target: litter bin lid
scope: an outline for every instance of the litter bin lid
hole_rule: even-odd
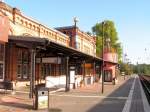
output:
[[[45,87],[38,87],[37,90],[40,91],[49,91],[49,89]]]
[[[38,91],[38,96],[48,96],[48,94],[49,96],[48,91]]]

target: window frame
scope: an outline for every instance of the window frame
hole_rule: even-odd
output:
[[[20,80],[29,80],[30,78],[29,73],[30,75],[30,55],[28,50],[26,49],[18,48],[17,61],[17,79]],[[27,70],[24,70],[25,69]]]

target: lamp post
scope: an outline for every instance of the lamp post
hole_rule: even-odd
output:
[[[104,93],[104,26],[105,22],[102,22],[102,88],[101,92]]]
[[[109,37],[107,37],[105,41],[106,41],[106,44],[107,52],[110,52],[110,47],[111,49],[110,45],[110,41],[111,41]]]
[[[75,27],[78,26],[76,25],[78,21],[79,21],[77,17],[75,17],[73,18]]]

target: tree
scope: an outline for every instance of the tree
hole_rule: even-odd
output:
[[[97,38],[96,39],[96,48],[97,56],[102,56],[102,41],[103,31],[104,29],[104,37],[105,39],[108,38],[110,39],[110,43],[112,50],[118,53],[118,57],[119,61],[121,60],[121,56],[122,52],[121,43],[118,42],[119,38],[118,40],[118,35],[113,21],[108,20],[104,20],[106,21],[102,21],[105,23],[103,28],[102,30],[102,22],[100,23],[98,23],[94,26],[92,28],[93,33],[95,34]]]
[[[93,34],[91,32],[87,31],[86,33],[91,36]]]
[[[133,72],[133,65],[128,63],[122,63],[124,62],[120,63],[120,70],[121,72],[125,72],[126,75],[131,75]]]
[[[134,73],[139,74],[150,75],[150,64],[136,64],[138,65],[134,65],[133,70]]]

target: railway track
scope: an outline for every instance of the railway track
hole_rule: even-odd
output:
[[[142,85],[147,98],[150,105],[150,76],[146,75],[139,75],[140,80]]]

